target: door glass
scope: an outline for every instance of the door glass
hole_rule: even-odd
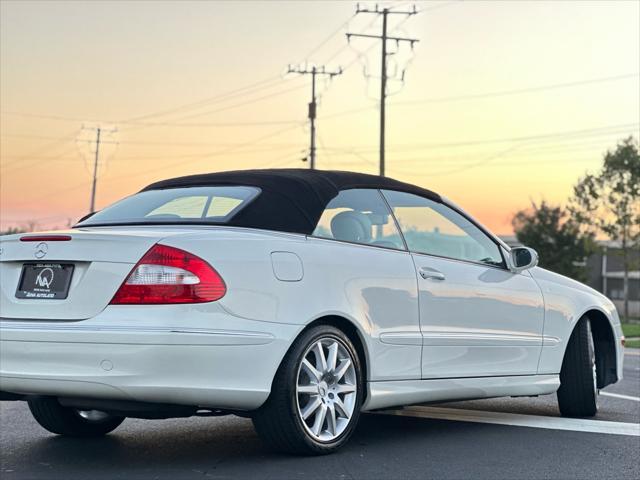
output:
[[[422,197],[402,192],[383,190],[384,195],[392,209],[401,229],[408,247],[411,251],[472,262],[483,263],[496,266],[503,266],[503,260],[498,246],[481,230],[466,218],[445,205]]]
[[[379,191],[374,189],[353,189],[342,191],[327,205],[312,235],[318,237],[350,242],[404,250],[404,244],[388,208]]]

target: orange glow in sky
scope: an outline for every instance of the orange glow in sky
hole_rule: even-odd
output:
[[[201,172],[268,167],[305,167],[309,138],[306,116],[310,93],[309,76],[284,75],[287,65],[307,62],[345,68],[344,74],[319,85],[317,168],[377,173],[378,149],[379,41],[353,38],[347,45],[345,32],[379,34],[381,24],[375,15],[354,15],[355,2],[119,2],[0,2],[0,229],[34,222],[41,228],[62,227],[88,212],[96,126],[103,128],[96,204],[98,209],[159,179]],[[435,1],[415,3],[422,12],[409,18],[393,16],[389,28],[393,35],[420,38],[415,51],[390,41],[389,70],[406,81],[390,81],[387,114],[387,175],[432,189],[452,199],[498,234],[511,234],[511,216],[534,201],[564,202],[582,173],[599,168],[603,153],[626,135],[640,136],[640,1],[543,2]],[[392,7],[408,8],[411,2],[389,2]]]

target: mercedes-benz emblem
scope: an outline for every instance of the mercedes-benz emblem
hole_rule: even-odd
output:
[[[48,246],[46,243],[42,242],[37,245],[35,249],[34,256],[38,259],[45,257],[48,251]]]

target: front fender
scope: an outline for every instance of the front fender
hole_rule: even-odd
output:
[[[587,286],[563,276],[540,268],[536,268],[531,270],[532,276],[539,286],[545,302],[545,317],[543,335],[543,346],[538,368],[538,374],[559,374],[570,336],[577,323],[583,316],[595,313],[605,319],[612,331],[615,350],[617,379],[622,379],[622,372],[623,350],[621,344],[622,335],[619,318],[614,304],[603,295]]]

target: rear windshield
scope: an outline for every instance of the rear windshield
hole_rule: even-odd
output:
[[[143,191],[126,198],[96,213],[83,221],[79,222],[77,226],[155,224],[212,223],[227,223],[260,193],[260,189],[254,187],[238,186],[215,186],[213,187],[193,187]]]

